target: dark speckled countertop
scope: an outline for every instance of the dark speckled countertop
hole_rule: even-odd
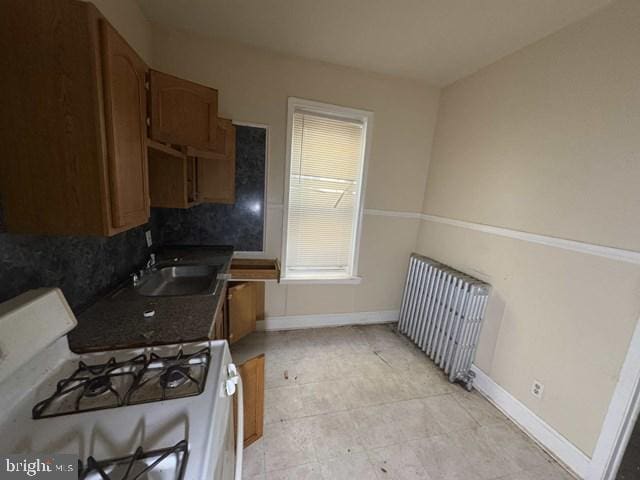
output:
[[[137,293],[130,281],[122,285],[113,292],[101,299],[78,316],[78,325],[68,335],[71,350],[78,353],[206,340],[210,337],[216,311],[226,282],[221,280],[214,295],[151,297],[143,296]],[[210,265],[221,265],[220,273],[227,273],[233,251],[230,247],[184,247],[166,247],[157,254],[157,264],[199,263]],[[142,313],[147,310],[155,310],[155,316],[146,319]],[[177,263],[172,260],[178,258]]]

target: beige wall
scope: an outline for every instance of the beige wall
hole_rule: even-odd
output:
[[[282,213],[284,176],[287,97],[293,96],[373,111],[375,115],[365,197],[365,208],[402,211],[419,211],[422,207],[427,166],[436,114],[439,91],[424,84],[332,65],[273,54],[235,44],[196,37],[185,33],[154,28],[153,39],[153,55],[155,68],[217,88],[219,92],[219,115],[239,121],[267,124],[270,128],[270,151],[268,181],[267,239],[266,250],[270,256],[281,257]],[[408,255],[415,246],[419,225],[418,220],[365,215],[359,261],[364,282],[357,286],[316,285],[270,286],[267,292],[267,314],[271,316],[351,312],[398,309],[401,293],[398,287],[402,282]]]
[[[640,1],[623,0],[444,89],[441,100],[423,211],[428,214],[586,242],[640,251],[640,60]],[[640,309],[640,266],[427,221],[422,222],[418,251],[486,279],[495,286],[477,358],[477,364],[497,382],[588,455],[592,454]],[[538,401],[528,392],[534,378],[545,383],[544,399]]]
[[[108,20],[147,63],[150,64],[152,60],[152,34],[151,25],[143,14],[138,5],[134,0],[88,0],[95,5]]]
[[[605,245],[640,250],[640,222],[635,221],[640,210],[639,179],[640,73],[640,2],[625,0],[508,57],[444,89],[437,127],[437,137],[425,200],[425,211],[439,215]]]

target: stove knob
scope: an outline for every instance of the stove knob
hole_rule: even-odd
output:
[[[230,379],[225,381],[225,392],[227,396],[232,396],[235,394],[236,390],[236,382],[232,379]]]

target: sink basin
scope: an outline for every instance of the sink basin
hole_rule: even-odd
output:
[[[209,265],[176,265],[172,266],[160,267],[145,275],[140,285],[137,288],[139,294],[146,296],[176,296],[199,295],[211,295],[215,294],[217,282],[218,267]]]

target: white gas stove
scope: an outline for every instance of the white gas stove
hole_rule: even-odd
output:
[[[242,446],[241,438],[234,440],[232,396],[238,383],[238,412],[242,412],[241,386],[225,340],[76,355],[69,350],[65,334],[75,326],[76,321],[61,292],[56,289],[42,289],[29,292],[0,306],[0,454],[76,454],[79,460],[79,478],[95,479],[214,480],[241,479]],[[238,427],[242,432],[242,419],[238,417]]]

